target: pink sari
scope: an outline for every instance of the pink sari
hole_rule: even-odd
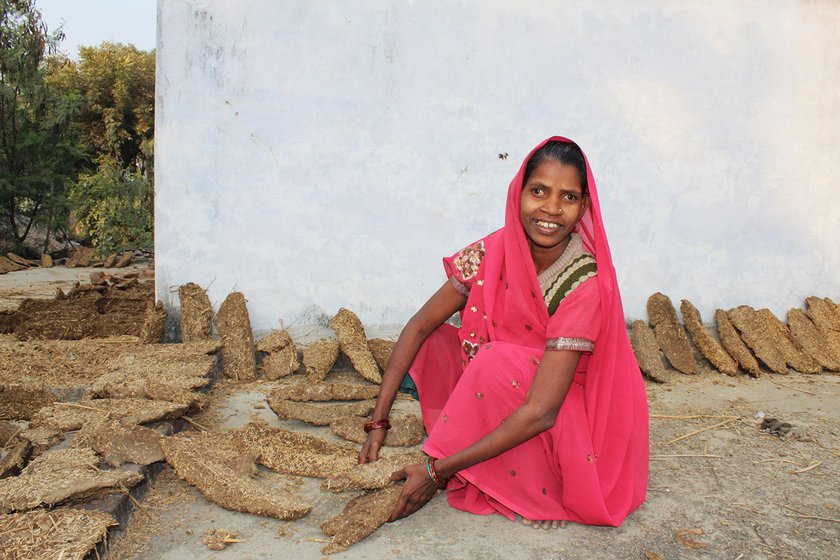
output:
[[[444,324],[425,341],[409,371],[417,386],[428,437],[423,450],[432,456],[443,457],[464,449],[495,429],[524,402],[549,338],[594,340],[594,350],[581,356],[572,386],[562,405],[554,427],[500,455],[459,472],[448,485],[448,499],[451,506],[477,514],[499,513],[513,519],[515,513],[534,520],[567,520],[587,524],[617,526],[645,500],[649,461],[648,412],[644,384],[627,336],[621,301],[601,216],[596,186],[587,160],[586,168],[591,206],[576,228],[586,249],[597,261],[597,275],[581,283],[561,302],[555,313],[549,317],[520,218],[521,187],[527,161],[546,141],[567,139],[554,136],[540,144],[528,156],[508,189],[505,226],[443,262],[448,274],[470,291],[459,330]]]

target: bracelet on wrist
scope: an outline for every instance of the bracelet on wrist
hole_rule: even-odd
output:
[[[435,463],[437,459],[430,457],[427,459],[426,466],[427,472],[429,476],[438,489],[445,489],[449,480],[450,479],[441,479],[438,475],[435,468]]]
[[[374,421],[369,422],[364,425],[364,430],[367,434],[372,431],[381,429],[386,431],[390,429],[391,425],[388,419],[384,419],[380,420]]]

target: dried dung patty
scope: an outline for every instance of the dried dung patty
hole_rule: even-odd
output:
[[[632,323],[630,333],[631,344],[640,368],[643,373],[652,380],[658,382],[663,383],[668,381],[670,375],[666,370],[660,357],[660,350],[653,331],[643,320],[637,320]]]
[[[375,400],[370,400],[336,404],[311,403],[269,398],[268,403],[271,409],[277,414],[280,419],[295,419],[318,426],[326,426],[338,419],[349,416],[359,416],[366,417],[372,412],[375,406]]]
[[[836,358],[827,348],[828,344],[820,331],[801,309],[793,308],[788,312],[787,319],[793,341],[801,351],[808,355],[826,369],[833,371],[840,371],[840,359]]]
[[[21,431],[20,437],[27,440],[31,445],[31,454],[30,458],[34,458],[39,456],[62,440],[62,431],[47,427],[34,427]]]
[[[352,311],[342,308],[338,312],[330,321],[329,325],[336,333],[341,349],[350,359],[355,370],[364,378],[375,383],[381,383],[381,377],[377,364],[369,347],[363,325],[359,319]]]
[[[157,303],[149,302],[145,311],[143,321],[139,335],[139,343],[161,343],[164,339],[166,320],[167,322],[167,313],[163,306],[163,302],[159,301]]]
[[[166,459],[180,477],[197,489],[210,501],[231,510],[288,520],[301,518],[311,512],[311,505],[301,496],[291,490],[268,485],[254,478],[255,471],[254,462],[256,455],[237,445],[235,438],[230,432],[222,433],[204,432],[200,434],[181,434],[162,440],[162,446]]]
[[[222,371],[225,376],[231,379],[241,381],[247,381],[256,379],[256,372],[255,351],[252,331],[244,295],[240,292],[231,292],[219,308],[217,319],[217,328],[223,343],[222,352]]]
[[[307,375],[311,381],[315,382],[323,380],[333,367],[338,357],[340,345],[338,341],[323,340],[319,340],[308,345],[303,351],[303,361]]]
[[[0,419],[11,420],[22,420],[32,418],[41,408],[53,404],[56,400],[55,396],[48,390],[33,384],[22,385],[18,384],[0,384]]]
[[[387,521],[396,505],[402,490],[402,485],[395,484],[379,490],[352,499],[338,516],[327,521],[321,525],[322,531],[327,535],[332,537],[332,542],[324,546],[320,551],[325,554],[331,554],[344,551],[367,537]]]
[[[85,423],[72,442],[71,447],[93,448],[110,466],[119,467],[126,463],[133,463],[141,465],[147,465],[164,460],[163,452],[160,446],[161,434],[155,430],[135,425],[127,425],[115,418],[105,415]]]
[[[99,468],[99,459],[93,449],[83,448],[52,451],[44,454],[27,465],[18,476],[0,480],[0,513],[9,513],[15,511],[24,511],[43,506],[51,506],[72,501],[76,502],[133,487],[143,479],[142,475],[136,472],[124,470],[103,470]]]
[[[824,338],[826,345],[825,349],[837,360],[840,360],[840,313],[833,301],[828,298],[806,297],[807,310],[807,314]]]
[[[167,378],[163,377],[157,377],[152,374],[147,377],[141,377],[131,372],[115,371],[102,376],[94,382],[87,396],[98,398],[134,398],[160,400],[186,405],[191,409],[201,409],[205,398],[202,394],[192,391],[204,386],[209,382],[209,378],[188,376]]]
[[[23,438],[19,437],[4,437],[0,443],[2,443],[2,449],[0,449],[0,479],[17,474],[25,467],[31,448],[31,444]]]
[[[42,268],[52,268],[54,264],[51,256],[47,254],[42,254],[41,256],[41,260],[40,264]]]
[[[715,313],[715,318],[719,339],[721,344],[730,356],[733,357],[743,370],[747,372],[753,377],[758,377],[761,372],[758,362],[740,336],[724,310],[718,309]]]
[[[213,313],[211,304],[205,290],[195,283],[187,283],[179,287],[181,338],[183,342],[190,342],[211,339]]]
[[[142,424],[167,419],[181,417],[187,410],[187,406],[178,403],[156,400],[127,398],[125,399],[104,399],[86,400],[75,403],[57,403],[51,406],[43,408],[33,416],[32,423],[33,427],[44,426],[54,428],[65,432],[79,429],[87,422],[97,419],[105,413],[109,413],[113,416],[131,424]]]
[[[810,374],[821,372],[821,366],[814,360],[799,350],[792,338],[789,328],[777,317],[768,309],[760,309],[756,311],[758,321],[763,321],[777,346],[782,353],[787,364],[794,369],[800,372]]]
[[[82,510],[66,508],[59,508],[52,510],[39,510],[0,516],[0,535],[4,535],[0,544],[0,556],[8,560],[84,560],[99,542],[106,538],[108,528],[118,524],[109,514],[94,510]]]
[[[5,256],[0,256],[0,269],[4,273],[18,271],[26,269],[30,267],[16,263],[7,257]]]
[[[393,349],[395,342],[390,340],[378,338],[368,340],[368,345],[378,366],[384,371],[386,368],[387,362]]]
[[[26,268],[30,268],[36,265],[34,262],[19,256],[10,252],[6,255],[9,260],[25,267]]]
[[[693,304],[684,298],[681,302],[681,310],[686,328],[699,351],[708,359],[717,370],[728,375],[733,376],[737,374],[738,368],[736,361],[726,352],[718,340],[711,335],[704,326],[699,312]]]
[[[325,478],[333,476],[345,471],[357,463],[358,449],[347,444],[334,442],[311,435],[270,427],[265,423],[252,422],[241,429],[232,432],[239,447],[258,451],[259,455],[257,461],[262,465],[276,472],[308,477]]]
[[[413,452],[401,453],[380,457],[377,461],[354,466],[350,469],[334,477],[326,479],[321,486],[322,491],[342,492],[348,490],[370,490],[383,488],[393,483],[390,478],[391,473],[399,470],[408,465],[425,462],[426,455],[420,451]]]
[[[388,430],[384,442],[384,446],[407,446],[416,445],[423,441],[426,434],[421,417],[416,415],[400,415],[391,419],[392,428]],[[361,444],[365,442],[367,435],[364,431],[364,425],[369,420],[355,416],[349,416],[337,420],[330,424],[330,428],[334,434],[350,441]]]
[[[269,354],[262,360],[261,369],[268,380],[276,380],[296,372],[300,367],[297,350],[288,332],[284,329],[280,331],[274,331],[256,343],[256,350]]]
[[[765,363],[771,371],[781,374],[788,374],[788,365],[804,373],[815,373],[821,370],[819,365],[800,353],[795,347],[785,326],[768,309],[756,310],[748,306],[741,306],[729,310],[727,314],[734,325],[740,331],[742,340],[752,349],[758,359]]]
[[[647,303],[647,310],[658,344],[667,359],[675,369],[687,374],[694,374],[698,371],[694,355],[684,329],[679,322],[675,309],[670,299],[665,295],[658,292],[650,296]]]
[[[376,398],[379,392],[379,386],[370,384],[366,382],[322,382],[312,383],[305,378],[303,382],[297,380],[289,381],[277,387],[271,394],[271,398],[298,401],[336,401],[364,400]]]
[[[134,255],[132,251],[126,251],[120,255],[114,263],[112,267],[118,268],[122,268],[128,266],[131,262]]]

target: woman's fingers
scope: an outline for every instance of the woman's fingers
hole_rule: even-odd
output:
[[[395,481],[399,480],[403,480],[407,478],[407,475],[404,468],[397,471],[392,472],[390,475],[390,480]]]

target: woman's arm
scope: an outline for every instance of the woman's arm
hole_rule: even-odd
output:
[[[448,280],[408,322],[402,331],[387,362],[372,419],[377,420],[387,419],[400,384],[425,339],[457,311],[463,308],[467,299],[456,290]],[[359,464],[376,461],[387,431],[380,429],[369,432],[358,458]]]
[[[518,408],[497,428],[472,445],[457,453],[437,460],[435,466],[438,476],[443,479],[449,478],[459,471],[505,452],[550,428],[554,425],[560,408],[571,385],[581,352],[570,350],[553,351],[549,349],[544,355],[524,403]],[[391,475],[393,480],[407,479],[399,500],[389,520],[393,521],[411,514],[424,505],[435,493],[437,488],[428,475],[424,465],[411,465]]]

